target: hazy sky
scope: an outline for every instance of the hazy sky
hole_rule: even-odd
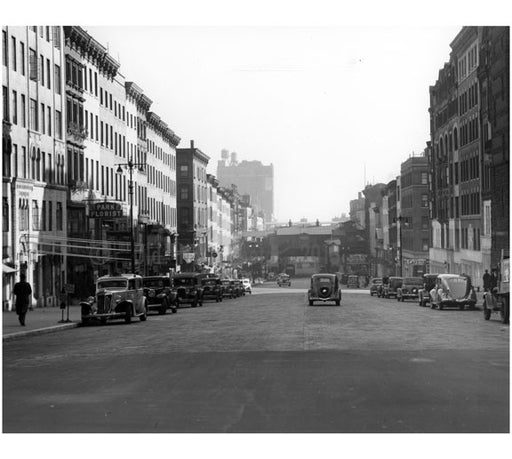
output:
[[[259,160],[266,164],[274,163],[275,216],[280,221],[302,218],[328,220],[349,210],[349,203],[364,186],[364,170],[366,164],[366,183],[388,182],[399,174],[401,164],[412,152],[421,153],[429,139],[429,86],[435,83],[439,70],[449,57],[450,45],[460,27],[237,27],[128,27],[124,26],[94,27],[84,25],[85,29],[109,50],[113,57],[120,60],[122,73],[128,81],[134,81],[154,103],[151,107],[182,139],[181,146],[187,146],[192,138],[195,145],[210,157],[209,172],[215,175],[222,148],[237,152],[239,160]]]

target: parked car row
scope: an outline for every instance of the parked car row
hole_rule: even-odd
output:
[[[167,276],[142,276],[130,274],[125,274],[101,277],[96,281],[96,295],[80,303],[82,324],[87,325],[93,321],[104,323],[110,320],[122,319],[128,324],[137,316],[141,321],[145,321],[149,312],[156,312],[162,315],[171,310],[173,314],[184,304],[188,304],[192,307],[202,306],[204,301],[211,300],[222,302],[224,298],[236,298],[252,292],[251,284],[249,279],[222,279],[216,274],[178,273],[171,277]]]
[[[473,309],[477,301],[476,293],[469,277],[465,275],[451,274],[426,274],[421,277],[401,277],[395,276],[372,279],[370,285],[370,295],[385,298],[395,298],[399,301],[404,301],[410,299],[417,301],[419,305],[425,307],[428,303],[431,308],[437,308],[441,310],[448,307],[456,307],[462,310],[466,307]]]

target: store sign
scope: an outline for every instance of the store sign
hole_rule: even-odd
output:
[[[120,218],[124,216],[122,211],[121,204],[117,203],[109,202],[102,202],[100,203],[95,203],[92,208],[89,215],[90,218],[104,218],[108,219],[113,218]]]

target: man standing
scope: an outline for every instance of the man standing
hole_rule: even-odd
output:
[[[15,284],[13,289],[13,293],[16,297],[15,304],[16,312],[19,317],[19,321],[21,326],[25,326],[25,317],[29,306],[30,298],[32,291],[30,284],[26,280],[26,276],[23,272],[20,276],[20,281]]]
[[[484,274],[483,277],[483,287],[484,291],[488,291],[490,289],[491,285],[491,273],[490,275],[487,269],[486,269]]]

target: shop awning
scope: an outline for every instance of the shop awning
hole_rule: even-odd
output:
[[[12,268],[9,266],[5,264],[2,264],[2,274],[11,274],[17,271],[15,270],[17,269]]]

